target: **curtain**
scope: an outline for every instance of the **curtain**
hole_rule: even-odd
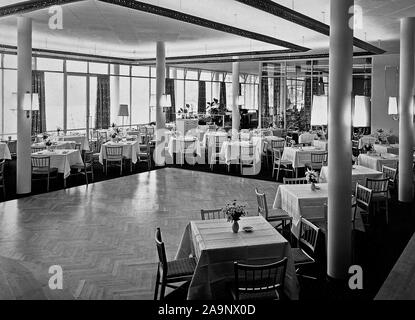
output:
[[[32,71],[32,93],[37,93],[39,96],[39,111],[32,111],[32,136],[46,131],[46,124],[45,101],[45,83],[44,72],[36,71]]]
[[[261,91],[262,114],[264,117],[268,117],[269,115],[269,102],[268,83],[268,75],[266,70],[265,71],[262,71]],[[263,67],[266,69],[267,66],[266,62],[265,64],[264,62]]]
[[[96,118],[95,129],[108,129],[110,125],[110,80],[109,76],[97,76],[97,90],[96,113]]]
[[[225,112],[226,108],[226,83],[224,82],[220,82],[220,92],[219,103],[219,107],[220,111],[221,111]]]
[[[201,113],[205,113],[206,111],[206,82],[204,81],[199,81],[198,100],[198,112]]]
[[[166,94],[171,96],[171,108],[168,108],[166,114],[166,122],[175,122],[176,118],[175,98],[175,81],[174,79],[166,78],[165,81],[165,92]]]
[[[281,107],[281,83],[280,72],[274,71],[274,89],[273,87],[274,95],[273,93],[274,99],[274,113],[273,111],[274,117],[274,124],[278,127],[283,127],[283,111]],[[280,69],[279,65],[278,64],[278,69]]]

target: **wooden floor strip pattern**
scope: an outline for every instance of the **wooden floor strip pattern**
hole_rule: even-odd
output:
[[[271,205],[278,185],[274,182],[170,168],[152,171],[73,188],[0,203],[0,291],[5,299],[24,299],[28,298],[45,299],[152,299],[154,287],[157,257],[154,242],[154,231],[157,226],[161,227],[168,257],[173,259],[185,227],[191,219],[200,219],[200,208],[218,208],[233,200],[245,200],[249,214],[257,214],[255,190],[256,186],[267,193]],[[48,285],[49,277],[48,270],[51,265],[60,265],[63,269],[63,290],[49,290]],[[11,274],[12,265],[20,266],[16,274]],[[22,281],[29,276],[31,281]]]

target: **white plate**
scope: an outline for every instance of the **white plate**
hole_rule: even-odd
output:
[[[253,227],[251,226],[244,226],[242,229],[243,231],[248,232],[253,232]]]

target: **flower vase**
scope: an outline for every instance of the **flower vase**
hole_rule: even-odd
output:
[[[239,225],[238,221],[235,220],[234,222],[233,220],[232,229],[234,233],[238,233],[239,229]]]
[[[314,182],[313,183],[312,181],[310,186],[312,191],[315,191],[316,190],[316,186]]]

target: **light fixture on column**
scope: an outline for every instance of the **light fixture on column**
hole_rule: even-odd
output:
[[[124,126],[124,118],[129,116],[129,108],[127,104],[120,104],[119,109],[118,116],[122,117],[122,126]]]
[[[320,126],[327,125],[328,121],[328,97],[325,95],[322,95],[318,96],[313,96],[313,101],[311,113],[311,126]]]
[[[370,127],[370,97],[364,96],[360,96],[356,95],[354,98],[354,106],[353,123],[353,127]]]
[[[392,116],[393,120],[395,120],[395,121],[399,120],[398,106],[397,97],[389,97],[388,104],[388,114]]]
[[[30,118],[31,112],[34,111],[39,111],[39,95],[40,94],[36,93],[31,94],[30,92],[26,92],[24,95],[23,100],[23,110],[26,111],[26,118]],[[17,97],[17,93],[13,91],[12,95]],[[17,110],[13,108],[9,110]]]
[[[163,94],[161,98],[161,107],[163,108],[163,112],[167,112],[167,109],[172,107],[171,96],[172,95],[167,94]]]

